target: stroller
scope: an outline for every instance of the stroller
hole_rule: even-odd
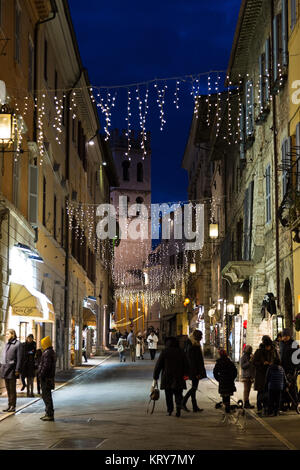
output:
[[[300,371],[296,369],[294,373],[295,374],[287,374],[287,385],[284,393],[282,399],[281,406],[284,411],[294,409],[296,410],[297,414],[300,414],[300,393],[297,388],[297,378],[299,374],[300,376]]]

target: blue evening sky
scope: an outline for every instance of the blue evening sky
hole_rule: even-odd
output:
[[[226,70],[228,62],[241,0],[159,0],[106,1],[98,0],[69,0],[70,7],[83,64],[88,70],[91,83],[96,86],[103,86],[127,84],[154,79],[197,74],[212,70]],[[190,94],[191,87],[190,83],[182,84],[180,92],[180,107],[177,111],[172,101],[176,83],[172,81],[167,83],[165,112],[166,122],[164,131],[160,132],[159,119],[159,111],[152,85],[149,97],[149,109],[146,125],[147,130],[151,131],[152,163],[152,202],[187,200],[187,174],[180,166],[187,140],[193,112],[193,100]],[[117,105],[112,114],[112,127],[126,128],[127,89],[120,89],[117,96]],[[207,92],[207,78],[202,78],[200,82],[203,94]],[[133,121],[134,127],[138,127],[138,120]],[[133,113],[138,112],[133,105]],[[142,95],[145,89],[141,87]],[[103,120],[101,119],[103,133]]]

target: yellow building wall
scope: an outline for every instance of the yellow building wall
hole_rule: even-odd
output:
[[[300,3],[297,1],[297,22],[292,32],[291,29],[291,16],[289,19],[289,29],[290,33],[289,42],[289,92],[290,96],[289,129],[289,135],[292,136],[293,141],[292,145],[295,146],[296,127],[300,120],[300,39]],[[300,244],[296,243],[293,243],[293,251],[294,293],[294,311],[295,315],[300,312]],[[300,341],[300,332],[297,332],[296,336]]]

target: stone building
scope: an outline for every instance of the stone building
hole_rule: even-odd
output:
[[[280,206],[286,195],[289,182],[287,165],[291,154],[291,143],[296,140],[296,125],[292,141],[289,135],[289,121],[290,98],[287,78],[292,71],[288,59],[288,41],[291,12],[287,1],[242,0],[241,7],[230,58],[224,92],[220,95],[216,118],[205,127],[207,99],[203,98],[199,111],[198,128],[207,132],[208,158],[211,166],[209,190],[211,200],[210,219],[218,224],[219,232],[208,253],[211,260],[207,300],[211,315],[210,324],[216,337],[220,331],[219,340],[215,344],[222,343],[238,362],[243,346],[247,343],[257,348],[264,333],[274,337],[285,326],[293,326],[295,298],[292,293],[295,276],[293,265],[291,232],[280,223]],[[195,188],[200,187],[199,177],[192,165],[196,159],[189,150],[191,179],[195,179]]]
[[[130,134],[131,151],[127,157],[128,141],[125,131],[120,132],[116,128],[111,134],[110,145],[119,181],[119,187],[111,187],[111,202],[115,207],[119,222],[120,236],[120,244],[114,248],[114,278],[116,293],[116,320],[122,329],[133,327],[136,332],[143,331],[148,321],[148,306],[143,294],[143,288],[145,284],[144,265],[151,250],[151,150],[150,133],[147,133],[144,151],[141,145],[142,141],[140,133],[135,134],[132,130]],[[144,240],[139,236],[134,240],[128,231],[128,237],[124,239],[124,233],[131,225],[136,223],[139,216],[143,219],[144,228],[146,232]],[[147,214],[143,214],[143,209],[139,210],[139,204],[144,205],[147,210]],[[136,226],[136,232],[141,231],[141,227]],[[124,215],[119,212],[122,206]],[[120,196],[123,200],[120,207]]]
[[[88,235],[88,229],[77,220],[78,209],[84,204],[96,204],[109,201],[109,184],[117,184],[112,158],[98,135],[100,126],[96,106],[89,92],[90,83],[81,61],[67,1],[32,0],[25,2],[1,0],[0,27],[4,37],[9,39],[0,57],[1,100],[6,95],[1,112],[13,112],[15,122],[14,133],[9,141],[2,141],[5,150],[1,178],[1,277],[1,346],[4,342],[5,328],[13,327],[22,342],[29,333],[33,333],[39,345],[41,337],[50,334],[57,352],[59,369],[81,363],[82,332],[85,314],[92,318],[98,352],[103,346],[103,317],[109,303],[109,276],[100,256],[96,256],[97,242]],[[77,209],[70,217],[70,206]]]
[[[243,93],[239,109],[240,119],[240,168],[244,168],[239,175],[237,198],[237,204],[242,207],[238,219],[232,220],[230,233],[234,242],[239,243],[240,226],[243,226],[242,250],[238,250],[240,259],[226,264],[221,273],[232,284],[249,282],[249,295],[247,325],[247,342],[255,347],[259,344],[262,334],[269,334],[272,338],[283,325],[292,327],[293,313],[292,289],[293,281],[291,246],[291,234],[280,226],[278,214],[279,206],[286,192],[287,178],[283,163],[289,150],[288,120],[289,108],[289,92],[287,84],[288,68],[288,2],[284,0],[267,2],[257,1],[242,2],[228,69],[229,82],[234,85],[242,87]],[[235,173],[231,172],[230,178],[233,186]],[[272,302],[272,293],[277,303]]]

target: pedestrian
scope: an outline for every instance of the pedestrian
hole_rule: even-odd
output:
[[[6,333],[7,342],[4,348],[3,358],[1,366],[1,378],[5,379],[5,384],[7,392],[8,400],[8,404],[7,408],[2,411],[7,412],[15,412],[16,404],[16,380],[20,374],[22,362],[22,347],[20,341],[18,341],[15,330],[9,329]]]
[[[144,339],[141,332],[139,332],[136,338],[136,357],[143,360],[144,359],[143,354],[144,356]]]
[[[266,383],[268,391],[268,415],[271,416],[271,415],[276,416],[278,415],[280,406],[281,399],[281,395],[287,383],[287,382],[283,367],[279,364],[281,364],[279,357],[275,357],[273,364],[269,366],[266,375]]]
[[[32,334],[29,334],[26,339],[26,341],[23,346],[23,354],[22,375],[27,379],[27,397],[34,397],[33,390],[33,386],[35,374],[35,361],[36,347],[36,343]]]
[[[150,354],[151,360],[154,360],[155,358],[157,348],[158,338],[155,334],[154,331],[153,329],[147,338],[147,341]]]
[[[117,345],[117,349],[119,353],[120,362],[126,362],[125,351],[125,347],[127,346],[127,342],[125,334],[119,338]]]
[[[244,400],[244,408],[253,410],[254,406],[250,404],[249,399],[250,392],[252,384],[254,380],[255,374],[255,370],[254,366],[252,362],[253,357],[252,352],[253,351],[252,346],[246,344],[241,360],[241,380],[244,386],[244,392],[243,396]]]
[[[283,345],[282,336],[282,332],[279,332],[277,335],[276,339],[274,340],[274,344],[276,348],[279,358],[281,358]]]
[[[213,372],[214,377],[218,381],[219,385],[218,391],[222,398],[223,403],[225,406],[225,412],[230,414],[230,396],[232,396],[236,390],[235,384],[234,382],[237,376],[237,368],[228,356],[226,351],[222,348],[219,352],[220,358],[216,362]]]
[[[252,361],[255,368],[255,377],[254,388],[257,392],[257,414],[261,416],[263,409],[265,414],[267,415],[268,401],[268,393],[265,381],[268,368],[273,363],[275,358],[279,358],[277,352],[272,340],[269,336],[266,335],[262,337],[262,342],[257,350],[256,350]]]
[[[41,392],[41,386],[40,377],[38,373],[38,371],[40,364],[42,356],[42,351],[41,349],[37,349],[36,351],[35,360],[35,365],[37,384],[37,392],[40,396]]]
[[[289,392],[292,397],[296,403],[298,402],[297,391],[297,381],[296,372],[298,368],[298,365],[294,363],[292,358],[293,354],[299,346],[295,343],[294,345],[294,339],[292,338],[292,334],[291,329],[285,328],[282,333],[281,364],[284,370],[287,380],[289,383]],[[284,412],[287,408],[287,406],[295,406],[290,404],[291,400],[289,396],[286,392],[282,392],[282,400],[281,407]]]
[[[40,376],[42,392],[42,398],[45,404],[45,416],[39,418],[44,421],[54,421],[54,410],[51,390],[55,389],[55,381],[56,355],[52,346],[51,338],[48,336],[41,340],[41,347],[43,351],[38,371],[39,376]]]
[[[163,349],[159,356],[154,369],[153,380],[158,381],[161,372],[161,378],[160,389],[165,391],[165,395],[168,414],[170,417],[174,409],[173,397],[175,397],[176,411],[176,417],[180,417],[181,411],[183,389],[186,389],[186,385],[184,377],[186,377],[188,373],[188,363],[184,352],[180,349],[178,340],[174,337],[167,338],[165,349]]]
[[[83,328],[82,341],[82,355],[86,363],[88,362],[87,357],[86,340],[88,339],[86,338],[87,332],[87,328],[86,324]]]
[[[199,330],[195,330],[188,338],[185,344],[185,350],[189,366],[189,378],[192,382],[192,386],[185,396],[184,396],[182,408],[186,411],[190,411],[186,405],[190,396],[191,398],[193,408],[193,412],[199,412],[204,410],[198,407],[196,397],[196,393],[198,386],[200,380],[207,377],[200,342],[202,339],[203,333]]]
[[[136,350],[136,338],[134,333],[132,329],[131,328],[129,335],[128,333],[127,341],[128,345],[129,345],[131,361],[134,362],[135,362]]]

